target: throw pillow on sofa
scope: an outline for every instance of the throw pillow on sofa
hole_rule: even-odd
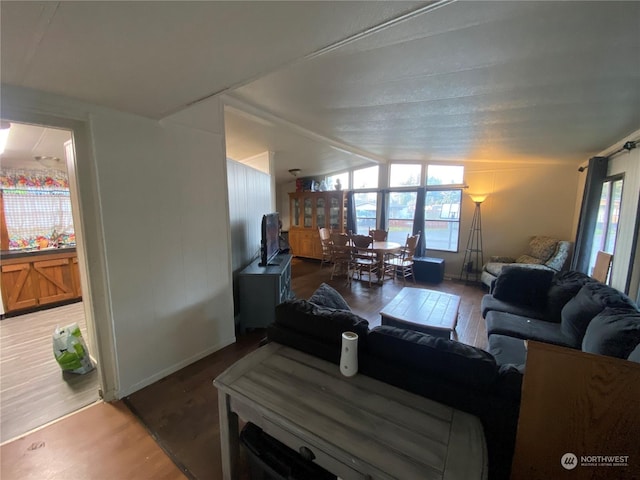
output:
[[[340,293],[326,283],[322,283],[316,290],[308,300],[308,301],[317,305],[329,308],[351,311],[350,307]]]
[[[507,302],[530,306],[539,306],[546,305],[547,301],[547,293],[549,289],[553,278],[554,272],[547,269],[532,268],[514,265],[505,265],[496,279],[493,288],[492,293],[495,299]]]
[[[640,313],[631,311],[627,309],[615,309],[607,308],[592,319],[588,326],[582,344],[582,350],[586,352],[627,359],[636,346],[640,344]]]
[[[583,339],[588,326],[592,319],[606,308],[621,308],[633,312],[637,312],[635,305],[626,295],[613,288],[595,281],[594,283],[588,283],[581,287],[577,295],[568,302],[561,311],[561,330],[563,334],[578,344],[582,344]]]
[[[463,384],[485,389],[490,387],[496,379],[498,370],[494,357],[487,352],[469,345],[443,338],[433,336],[420,332],[388,326],[379,326],[370,331],[367,340],[367,348],[370,354],[386,359],[390,362],[402,364],[408,368],[433,373],[437,375]]]
[[[576,296],[579,291],[585,284],[595,282],[595,280],[582,272],[574,271],[566,271],[557,273],[554,278],[548,291],[547,300],[547,312],[546,319],[553,322],[560,323],[561,319],[561,313],[563,308],[572,298]]]

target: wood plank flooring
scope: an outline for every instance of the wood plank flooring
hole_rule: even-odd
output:
[[[320,269],[319,262],[315,261],[294,258],[292,262],[292,287],[297,298],[309,298],[322,281],[328,284],[340,292],[354,312],[368,321],[371,329],[381,324],[380,312],[399,292],[406,285],[400,280],[387,279],[382,285],[374,284],[369,288],[368,281],[353,280],[350,286],[346,285],[344,276],[331,278],[331,266]],[[440,284],[414,283],[408,279],[406,286],[429,289],[461,296],[458,321],[456,331],[458,341],[481,348],[486,349],[488,345],[485,323],[481,315],[480,304],[485,291],[481,285],[450,280],[446,280]]]
[[[112,404],[100,402],[62,420],[0,447],[0,479],[5,480],[122,480],[145,479],[152,480],[181,480],[186,478],[121,401]]]
[[[98,377],[97,370],[81,375],[62,372],[54,357],[52,346],[52,335],[56,325],[65,326],[77,322],[86,340],[87,336],[86,325],[82,301],[55,308],[3,319],[0,324],[0,444],[81,408],[98,400]]]
[[[184,478],[136,418],[128,412],[120,401],[112,404],[99,404],[67,417],[28,436],[0,447],[2,469],[0,475],[3,480],[34,479],[80,479],[84,480],[121,479],[173,479]],[[160,422],[154,434],[161,444],[168,438],[173,439],[182,451],[199,450],[197,461],[203,473],[198,480],[215,480],[222,479],[219,448],[216,394],[211,382],[224,365],[229,365],[257,346],[262,333],[258,331],[238,338],[238,342],[197,362],[134,394],[141,399],[135,406],[138,415]],[[368,286],[368,282],[353,281],[350,287],[345,286],[344,278],[330,279],[330,268],[320,269],[318,262],[294,259],[292,285],[297,298],[308,298],[323,281],[330,284],[342,294],[355,312],[369,321],[372,327],[380,324],[379,312],[403,286],[402,281],[388,281],[381,285]],[[416,286],[456,294],[462,297],[457,332],[460,341],[486,349],[486,331],[480,313],[480,302],[484,291],[479,287],[453,281],[446,281],[438,285],[420,284]],[[210,412],[203,422],[203,408]]]

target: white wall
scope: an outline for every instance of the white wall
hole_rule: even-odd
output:
[[[101,367],[115,370],[114,385],[106,385],[107,396],[123,397],[235,341],[233,316],[229,226],[226,181],[223,110],[215,99],[197,105],[161,122],[90,105],[53,95],[2,85],[3,114],[17,112],[83,120],[89,125],[91,142],[88,156],[78,152],[77,162],[79,172],[93,169],[95,176],[79,173],[81,203],[91,203],[92,209],[83,208],[82,221],[90,231],[86,236],[90,276],[104,276],[105,288],[95,294],[105,297],[93,313],[102,351],[111,344],[113,358]],[[91,278],[92,292],[99,281]],[[103,238],[93,234],[102,228]]]

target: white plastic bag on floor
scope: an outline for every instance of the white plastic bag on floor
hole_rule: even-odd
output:
[[[89,352],[77,323],[73,323],[63,328],[56,327],[53,334],[53,349],[55,357],[62,370],[72,372],[70,373],[84,374],[94,369],[93,363],[89,355]]]

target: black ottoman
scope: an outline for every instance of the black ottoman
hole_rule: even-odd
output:
[[[429,257],[414,257],[414,264],[413,268],[416,281],[438,284],[442,282],[444,278],[444,272],[445,266],[444,259]]]

